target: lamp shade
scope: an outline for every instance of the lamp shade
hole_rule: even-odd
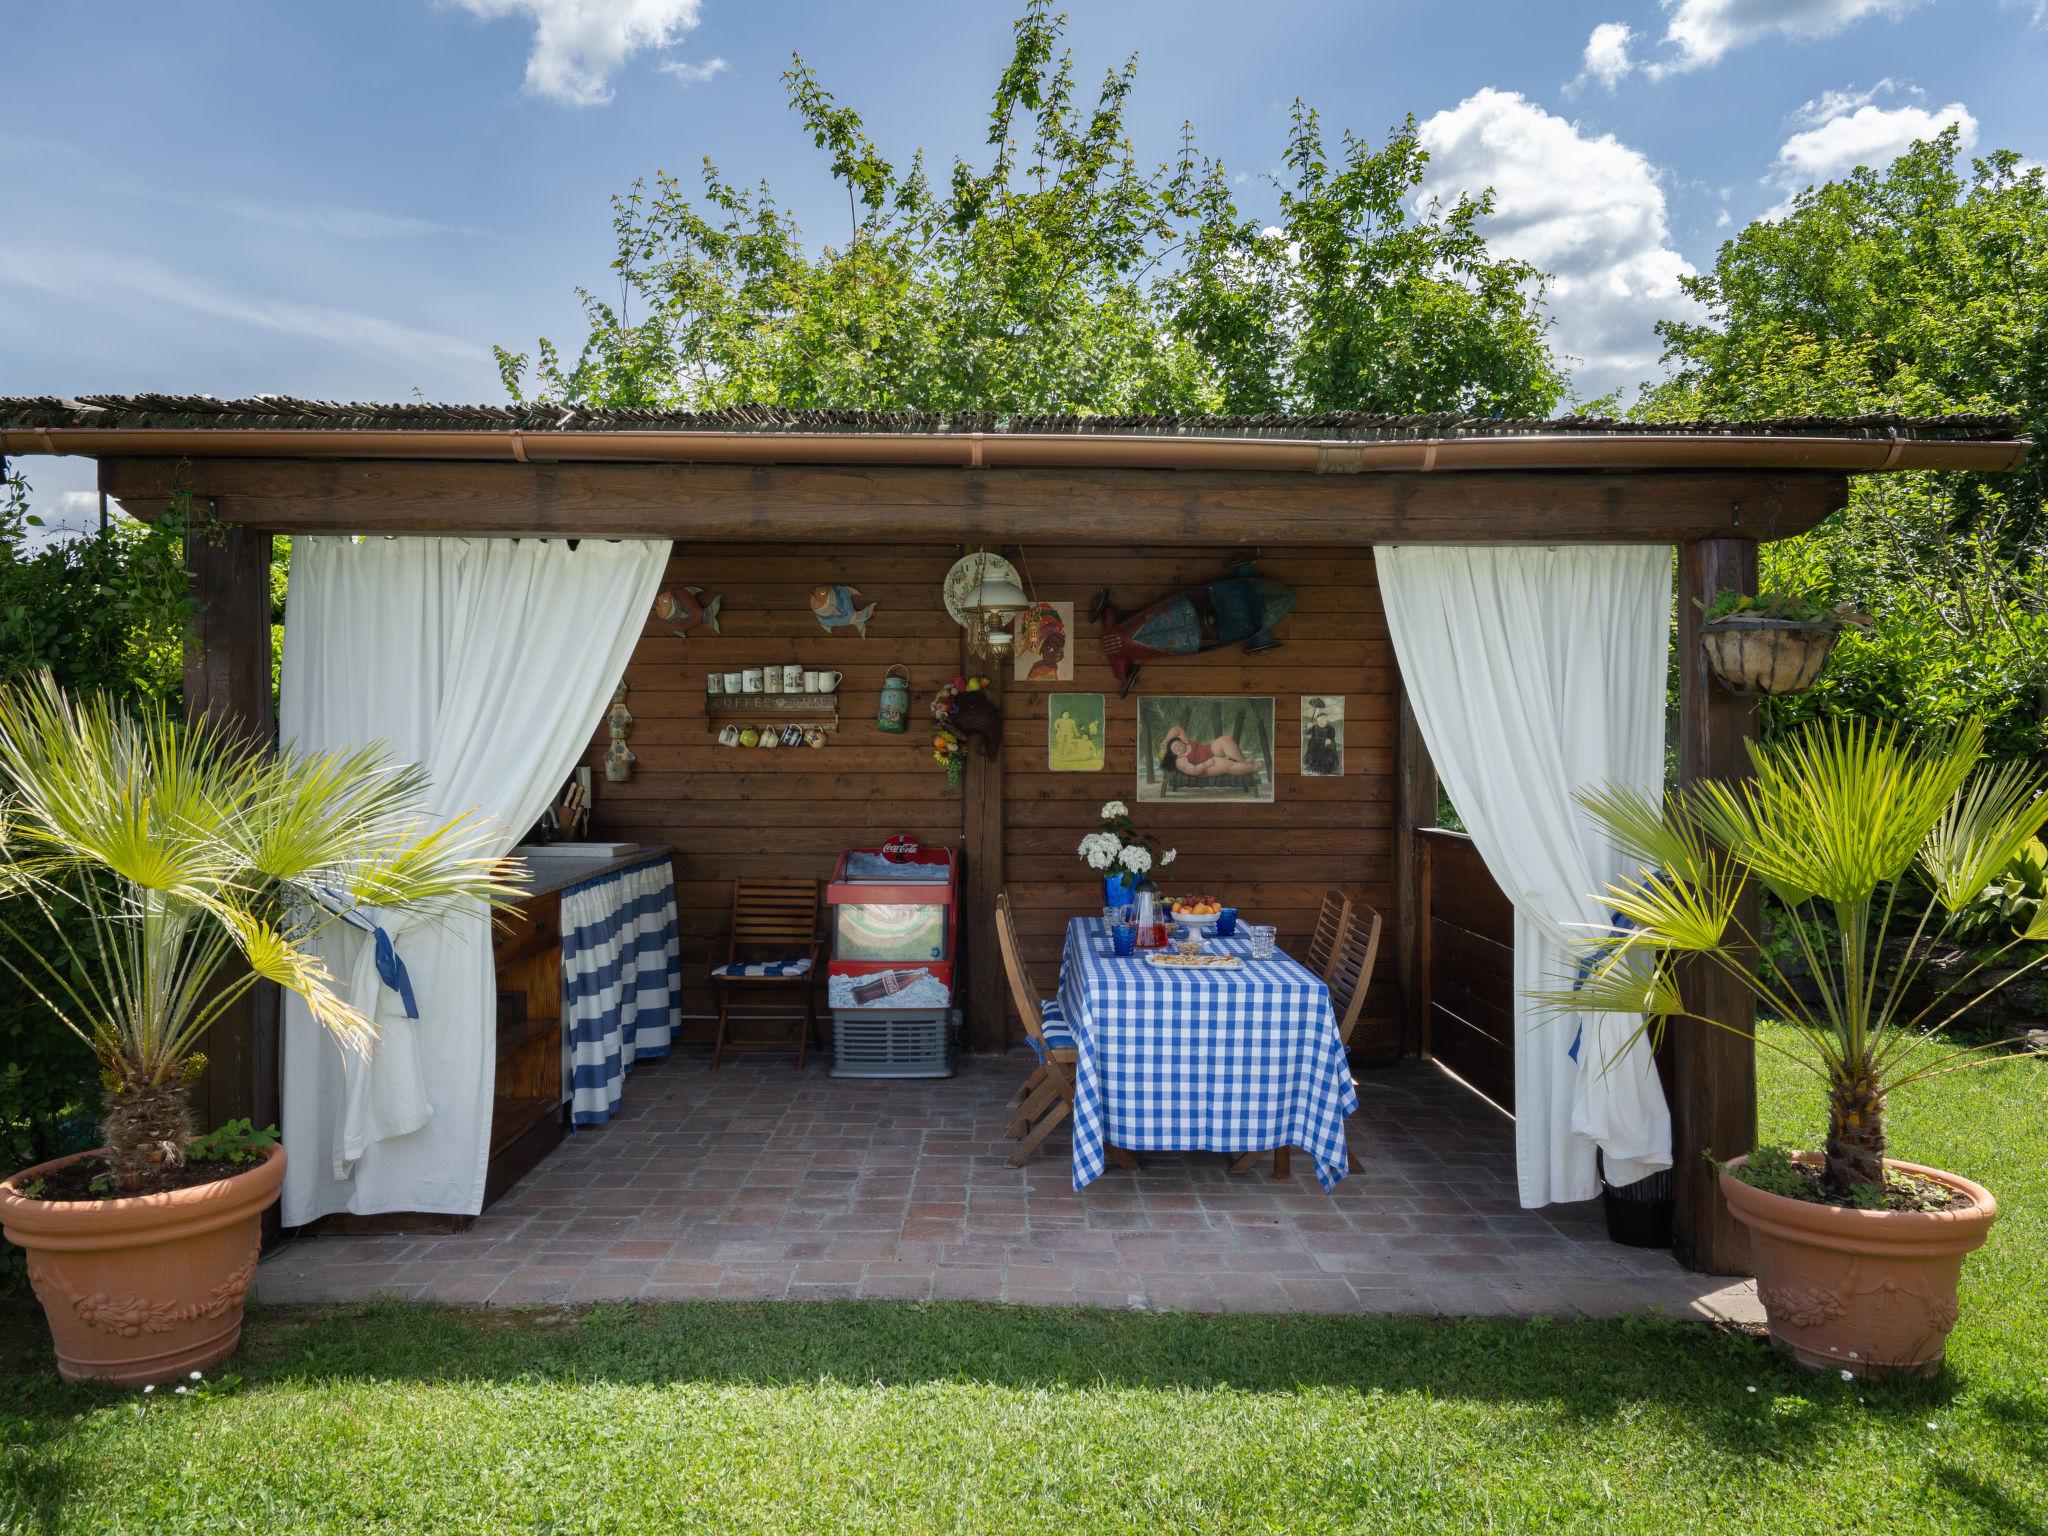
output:
[[[1011,614],[1022,611],[1030,602],[1028,594],[1014,582],[1001,576],[985,579],[968,592],[963,604],[966,609],[986,614]]]

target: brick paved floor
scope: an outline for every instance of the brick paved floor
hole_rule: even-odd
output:
[[[832,1080],[819,1066],[799,1076],[784,1058],[743,1058],[713,1075],[705,1055],[685,1053],[634,1072],[618,1119],[573,1137],[463,1234],[413,1238],[328,1237],[293,1241],[261,1265],[257,1295],[267,1302],[349,1300],[384,1293],[459,1304],[518,1305],[695,1298],[928,1298],[1206,1310],[1576,1315],[1643,1311],[1760,1321],[1752,1284],[1688,1275],[1667,1256],[1607,1243],[1596,1203],[1526,1213],[1514,1203],[1511,1125],[1492,1108],[1426,1064],[1364,1074],[1351,1142],[1366,1168],[1325,1195],[1300,1156],[1291,1179],[1229,1174],[1221,1154],[1147,1154],[1142,1174],[1111,1172],[1084,1193],[1073,1192],[1064,1130],[1024,1169],[1009,1168],[1004,1106],[1029,1058],[968,1059],[953,1080],[890,1082]]]

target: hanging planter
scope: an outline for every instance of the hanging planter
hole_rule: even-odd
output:
[[[1701,643],[1714,673],[1724,686],[1739,694],[1780,696],[1804,693],[1814,685],[1844,624],[1867,628],[1871,622],[1846,603],[1830,609],[1810,598],[1778,594],[1748,595],[1724,589],[1705,612]]]

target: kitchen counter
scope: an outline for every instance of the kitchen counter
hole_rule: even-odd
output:
[[[559,891],[588,879],[612,873],[670,855],[674,851],[672,845],[643,845],[630,853],[606,857],[589,854],[571,854],[513,855],[524,860],[528,869],[525,877],[517,882],[523,899]]]

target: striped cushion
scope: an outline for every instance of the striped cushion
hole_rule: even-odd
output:
[[[1037,1040],[1026,1038],[1034,1051],[1042,1060],[1047,1049],[1058,1050],[1073,1050],[1077,1048],[1075,1039],[1065,1020],[1063,1010],[1057,998],[1041,1002],[1041,1022],[1045,1037],[1043,1047]]]
[[[813,968],[810,956],[801,958],[762,962],[734,962],[715,968],[711,974],[715,977],[756,978],[797,977],[805,975]]]

